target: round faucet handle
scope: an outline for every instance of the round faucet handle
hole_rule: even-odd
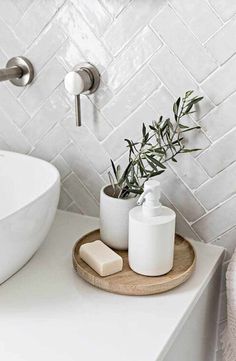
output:
[[[100,81],[100,75],[98,71],[95,66],[90,63],[83,63],[78,65],[71,71],[65,76],[64,83],[66,90],[71,94],[75,96],[75,105],[76,125],[80,126],[81,124],[80,99],[80,94],[88,95],[94,93],[97,89],[99,85]]]
[[[78,95],[84,92],[85,90],[85,84],[84,79],[78,71],[70,71],[65,77],[64,81],[65,87],[68,92],[73,95]]]

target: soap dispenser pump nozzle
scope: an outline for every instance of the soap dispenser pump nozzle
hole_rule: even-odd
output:
[[[150,192],[152,191],[148,189],[149,190],[143,191],[143,192],[139,198],[137,202],[137,205],[142,205],[144,203],[146,195]]]
[[[158,216],[160,213],[161,208],[161,204],[159,200],[160,198],[160,184],[158,181],[154,180],[150,180],[145,182],[144,187],[144,191],[139,198],[137,202],[138,205],[142,205],[143,212],[145,216],[154,217],[154,216]]]

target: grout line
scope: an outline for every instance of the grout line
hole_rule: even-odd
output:
[[[195,34],[191,28],[191,27],[185,20],[185,19],[179,12],[176,8],[174,4],[171,4],[169,0],[168,1],[169,7],[171,7],[173,11],[174,11],[177,16],[181,21],[188,29],[201,45],[205,48],[204,46],[208,39],[204,42],[202,42],[200,38]],[[221,25],[220,30],[223,26],[224,25],[218,15],[217,18],[221,21]],[[218,32],[219,29],[217,29],[217,31],[208,38],[211,38],[217,32]],[[209,6],[214,13],[216,12],[210,7],[212,6]],[[211,53],[210,55],[212,56]]]
[[[224,232],[219,236],[218,236],[208,243],[211,243],[216,242],[216,241],[221,239],[222,237],[228,233],[229,233],[235,229],[236,231],[236,227],[234,224],[234,226]]]
[[[210,0],[206,0],[207,3],[211,9],[215,14],[221,22],[223,25],[224,23],[223,19],[222,19],[217,11],[212,5],[209,1]]]
[[[234,194],[227,199],[221,202],[216,206],[209,210],[208,211],[207,213],[203,215],[193,222],[191,222],[191,226],[193,225],[205,217],[210,214],[214,211],[216,210],[229,201],[236,197],[236,194]],[[223,233],[218,235],[217,237],[220,237],[221,235],[235,227],[234,225],[233,227],[232,227],[228,229],[224,232]],[[212,240],[212,239],[208,242],[206,243],[210,243]]]
[[[120,53],[124,51],[126,47],[128,47],[131,42],[147,25],[148,24],[150,24],[150,23],[153,19],[155,17],[161,12],[165,5],[163,4],[157,11],[156,13],[151,16],[148,20],[147,24],[144,25],[142,25],[134,32],[132,34],[127,42],[121,46],[121,48],[117,51],[111,54],[113,58],[116,58]],[[102,37],[102,41],[104,44],[104,37],[105,37],[107,33],[106,31]],[[131,1],[127,7],[126,6],[125,12],[129,6],[135,1],[132,0]]]
[[[166,192],[162,191],[160,192],[164,194],[164,195],[172,206],[173,206],[173,208],[177,210],[177,211],[185,222],[186,222],[189,227],[196,236],[197,238],[201,240],[201,242],[204,242],[205,243],[198,234],[191,226],[190,222],[186,219],[182,213],[176,206],[176,205],[173,204],[165,193]]]
[[[106,169],[101,175],[95,168],[88,157],[87,156],[83,149],[80,148],[79,145],[72,140],[71,141],[71,142],[66,145],[60,152],[59,154],[69,167],[71,170],[71,167],[63,156],[62,154],[68,147],[72,145],[77,149],[86,157],[86,161],[96,174],[101,181],[103,181],[102,176],[102,174],[106,172]],[[63,126],[61,123],[62,128],[64,129],[67,134],[68,136],[69,134]],[[78,173],[76,173],[72,170],[76,175]],[[78,178],[80,179],[79,175]],[[82,180],[81,183],[83,184]]]
[[[183,22],[182,18],[180,18],[173,7],[169,4],[168,6],[172,9],[175,14],[179,19],[182,23],[189,31],[198,43],[205,49],[207,53],[211,58],[214,62],[216,66],[216,69],[212,70],[203,80],[199,81],[198,81],[188,68],[187,68],[180,57],[179,59],[179,55],[176,54],[174,50],[172,50],[171,46],[170,48],[164,39],[162,35],[157,32],[152,25],[151,23],[150,26],[155,34],[160,37],[160,38],[163,43],[173,55],[177,58],[184,68],[198,86],[200,84],[202,83],[213,73],[219,68],[217,63],[216,61],[211,54],[203,45],[200,41],[185,22]]]
[[[63,188],[65,191],[65,187],[64,184],[68,177],[73,175],[79,182],[86,191],[88,194],[94,201],[97,205],[99,208],[99,203],[97,199],[95,197],[87,187],[84,183],[85,182],[82,182],[78,175],[73,171],[63,180]],[[71,195],[69,190],[67,188],[67,192],[71,199],[73,200],[73,196]]]
[[[109,87],[109,83],[105,81],[103,81],[105,85],[109,88],[114,95],[115,96],[121,92],[136,75],[137,74],[147,65],[149,66],[149,63],[152,57],[158,53],[162,47],[163,46],[163,42],[159,47],[155,49],[151,55],[139,66],[141,67],[135,68],[135,69],[134,73],[128,78],[116,89],[115,90]],[[117,56],[108,66],[108,69],[111,64],[117,65]],[[134,37],[138,37],[144,29],[143,27],[142,30]],[[130,47],[127,46],[125,50],[126,50]],[[153,31],[149,26],[149,28],[153,33]],[[110,101],[102,108],[103,109]],[[156,36],[156,32],[154,35]],[[158,75],[156,74],[155,74],[156,76]]]
[[[208,174],[204,168],[202,169],[204,169],[206,173],[210,178],[208,179],[199,186],[198,188],[194,189],[195,192],[199,190],[208,183],[212,181],[219,175],[225,171],[228,171],[226,170],[230,169],[235,166],[236,162],[236,160],[235,160],[223,169],[221,170],[213,176],[209,175]],[[199,164],[201,164],[200,162]]]
[[[112,59],[113,57],[113,56],[110,51],[108,47],[105,45],[103,41],[101,41],[101,39],[103,36],[103,34],[102,34],[99,36],[97,35],[95,31],[91,26],[79,9],[74,4],[74,2],[72,2],[71,5],[74,9],[74,11],[76,11],[82,18],[87,25],[91,32],[99,43],[101,43],[104,48],[109,55],[110,55]],[[112,25],[112,22],[111,23]]]
[[[210,149],[214,146],[218,144],[218,143],[222,141],[222,139],[223,139],[232,133],[235,132],[236,124],[233,128],[228,131],[222,136],[218,138],[213,142],[212,141],[210,147],[208,147],[202,151],[199,155],[196,156],[196,159],[198,159]],[[213,176],[213,177],[229,166],[233,163],[236,161],[234,161],[232,162],[223,169],[222,169]]]

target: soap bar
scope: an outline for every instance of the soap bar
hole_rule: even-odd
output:
[[[92,268],[101,276],[107,276],[118,272],[122,270],[123,266],[123,259],[100,240],[97,240],[92,242],[84,244],[80,247],[79,253],[82,260],[84,261]]]

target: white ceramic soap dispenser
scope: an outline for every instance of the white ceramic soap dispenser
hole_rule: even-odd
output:
[[[176,216],[175,212],[171,209],[161,205],[160,200],[160,183],[155,180],[148,180],[144,186],[144,191],[138,200],[137,204],[142,205],[134,208],[129,212],[129,241],[128,250],[129,264],[132,270],[140,274],[151,276],[158,276],[169,272],[173,268],[175,232],[175,222]]]

